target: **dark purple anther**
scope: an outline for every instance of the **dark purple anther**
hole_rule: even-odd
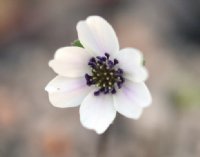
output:
[[[85,77],[87,85],[90,86],[93,84],[92,76],[91,76],[87,74],[85,74]]]
[[[122,87],[122,83],[121,82],[117,82],[117,85],[119,89]]]
[[[116,89],[114,87],[111,92],[113,94],[115,94],[116,93]]]
[[[108,53],[107,53],[105,53],[105,55],[107,58],[108,60],[110,56]]]
[[[113,61],[109,60],[108,61],[109,68],[113,68],[114,64]]]
[[[96,62],[101,65],[103,64],[103,61],[99,60]]]
[[[96,66],[96,63],[92,62],[90,62],[87,64],[93,68],[97,67]]]
[[[85,76],[85,77],[87,81],[91,79],[93,77],[91,76],[86,73]]]
[[[91,62],[95,63],[96,61],[94,57],[93,57],[88,61]]]
[[[108,88],[104,88],[104,94],[106,94],[110,91],[109,90]]]
[[[106,61],[106,57],[102,57],[102,61]]]
[[[106,57],[102,57],[98,56],[96,57],[99,61],[103,62],[106,61]]]
[[[100,56],[95,57],[99,60],[102,60],[102,57]]]
[[[102,92],[104,91],[104,86],[102,89],[101,87],[99,91]]]
[[[94,94],[96,96],[98,96],[100,93],[99,89],[98,91],[95,91]]]
[[[117,72],[118,74],[122,75],[123,74],[123,70],[119,68],[118,67]]]
[[[86,85],[87,84],[89,86],[93,85],[90,83],[92,82],[87,81]]]
[[[114,65],[118,64],[120,62],[116,59],[114,59]]]
[[[125,80],[122,76],[120,77],[121,83],[123,83],[125,82]]]

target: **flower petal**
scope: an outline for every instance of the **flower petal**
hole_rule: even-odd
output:
[[[111,25],[104,19],[102,17],[96,16],[90,16],[84,21],[82,21],[78,22],[77,26],[78,38],[85,48],[93,52],[97,55],[101,55],[105,53],[105,52],[109,53],[113,53],[118,51],[119,49],[119,45],[117,37],[115,32]]]
[[[149,106],[151,103],[151,96],[145,84],[143,83],[136,83],[126,80],[126,81],[122,88],[113,96],[114,98],[114,105],[117,111],[123,115],[129,118],[137,119],[141,116],[143,108]]]
[[[124,71],[125,72],[124,77],[134,82],[144,82],[148,77],[148,73],[147,69],[143,66],[132,66],[132,67],[128,69],[124,68],[122,68]]]
[[[84,76],[85,73],[89,70],[89,66],[87,64],[90,58],[90,56],[88,52],[82,48],[78,47],[65,47],[61,48],[56,51],[54,59],[49,62],[49,66],[57,73],[62,76],[71,77],[77,77]]]
[[[123,69],[125,73],[125,77],[129,79],[130,80],[137,82],[142,82],[146,80],[148,76],[148,73],[146,69],[142,64],[143,60],[143,56],[141,52],[139,50],[132,48],[126,48],[119,51],[119,52],[115,54],[115,58],[119,60],[119,67]]]
[[[91,89],[86,85],[85,78],[81,77],[82,78],[68,78],[60,76],[58,76],[53,79],[53,80],[49,82],[45,89],[48,93],[49,95],[49,99],[53,106],[62,108],[69,107],[74,107],[80,105],[83,99],[87,96]]]
[[[128,61],[128,65],[129,64],[142,65],[143,59],[143,55],[138,49],[132,48],[125,48],[123,49],[122,49],[118,52],[115,54],[116,58],[120,60],[120,62],[125,63],[127,64]]]
[[[113,121],[116,115],[116,111],[113,105],[113,100],[112,96],[108,95],[104,95],[94,96],[94,91],[93,91],[89,93],[89,94],[84,100],[80,107],[80,118],[81,122],[86,128],[95,130],[98,134],[100,134],[104,132],[109,126]]]

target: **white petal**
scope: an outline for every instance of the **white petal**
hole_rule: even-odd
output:
[[[123,84],[123,87],[113,96],[114,98],[114,104],[117,111],[123,115],[129,118],[137,119],[141,116],[143,108],[149,106],[151,103],[151,96],[145,84],[143,83],[134,83],[130,81],[126,80],[125,84]]]
[[[147,69],[143,66],[132,66],[131,68],[127,69],[122,67],[122,68],[124,71],[125,72],[124,77],[132,81],[137,82],[144,82],[148,77],[148,73]]]
[[[94,91],[93,91],[89,93],[89,94],[84,100],[80,107],[80,120],[83,125],[84,126],[89,129],[93,129],[94,130],[99,134],[103,133],[109,126],[113,121],[116,115],[116,111],[113,104],[113,99],[111,95],[104,95],[94,96]]]
[[[81,77],[82,78],[68,78],[60,76],[58,76],[53,79],[53,80],[49,82],[45,89],[48,93],[49,95],[49,99],[53,106],[62,108],[69,107],[74,107],[80,105],[83,99],[87,96],[91,89],[86,85],[86,83],[85,78]]]
[[[82,48],[76,47],[65,47],[61,48],[56,51],[54,59],[49,62],[49,66],[57,73],[62,76],[71,77],[77,77],[84,76],[87,71],[89,71],[89,67],[87,64],[89,60],[90,56],[88,52]]]
[[[126,48],[119,51],[119,52],[115,54],[115,58],[119,60],[119,67],[123,69],[125,73],[125,77],[129,79],[130,80],[137,82],[142,82],[146,80],[148,76],[148,73],[146,69],[142,64],[143,60],[143,56],[142,54],[139,50],[132,48]]]
[[[78,37],[80,41],[86,49],[87,49],[94,52],[97,55],[101,55],[105,53],[105,52],[109,53],[113,53],[118,51],[119,49],[119,45],[117,37],[115,32],[112,27],[106,20],[101,17],[97,16],[90,16],[84,21],[82,21],[78,22],[77,27]]]
[[[128,62],[128,64],[142,65],[143,60],[143,56],[141,52],[137,49],[133,48],[125,48],[123,49],[122,49],[118,52],[115,54],[116,58],[120,60],[120,62],[124,63],[123,64]]]

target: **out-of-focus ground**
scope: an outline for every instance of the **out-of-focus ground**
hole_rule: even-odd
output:
[[[82,127],[79,120],[78,108],[63,109],[55,108],[49,103],[47,93],[43,90],[47,83],[56,75],[48,66],[48,61],[53,58],[54,51],[60,47],[70,45],[71,41],[77,38],[76,23],[90,15],[96,14],[104,17],[112,24],[119,38],[121,47],[137,47],[143,51],[146,61],[146,65],[151,76],[147,82],[153,97],[153,103],[151,107],[147,108],[141,118],[136,121],[118,115],[118,120],[109,136],[106,152],[107,156],[123,157],[200,157],[200,151],[200,38],[200,1],[196,0],[115,0],[55,0],[0,0],[0,157],[95,157],[97,150],[99,136],[95,133]]]

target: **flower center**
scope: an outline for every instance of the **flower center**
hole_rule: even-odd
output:
[[[123,74],[123,70],[115,66],[120,62],[116,59],[112,60],[110,59],[110,55],[107,53],[105,53],[104,56],[101,56],[93,57],[89,60],[88,64],[91,68],[91,72],[92,74],[90,75],[86,73],[85,76],[87,85],[89,86],[94,85],[99,88],[98,89],[98,90],[94,92],[94,95],[97,96],[101,93],[107,94],[112,93],[110,94],[115,94],[117,88],[120,89],[125,80],[124,81]]]

